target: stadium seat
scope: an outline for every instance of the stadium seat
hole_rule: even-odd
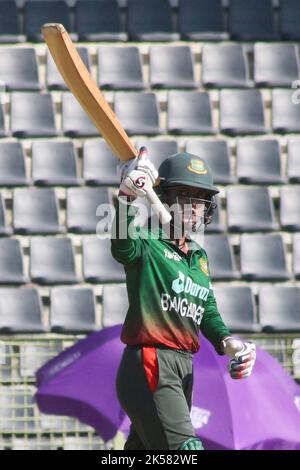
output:
[[[213,140],[195,139],[187,140],[186,151],[200,157],[203,157],[208,164],[213,174],[214,183],[219,184],[229,184],[235,182],[235,178],[232,176],[230,168],[230,153],[229,146],[226,140]]]
[[[121,47],[115,46],[104,46],[98,48],[98,81],[100,88],[107,89],[129,89],[144,89],[145,87],[143,76],[142,61],[142,56],[138,47],[134,46]]]
[[[275,223],[274,210],[274,206],[268,187],[231,187],[227,189],[227,205],[228,227],[229,231],[242,233],[242,232],[265,231],[270,231],[278,229],[277,223]]]
[[[229,135],[248,134],[261,134],[266,132],[264,114],[264,106],[262,94],[259,90],[222,90],[220,93],[220,124],[221,132]]]
[[[35,237],[31,239],[30,246],[30,268],[32,281],[41,284],[65,284],[76,283],[80,280],[76,274],[75,261],[75,256],[73,244],[70,238],[64,237]]]
[[[168,0],[128,0],[127,18],[128,24],[128,32],[130,40],[135,41],[170,41],[179,39],[179,34],[174,32],[173,31],[172,24],[171,9]]]
[[[150,92],[132,92],[128,93],[124,92],[116,92],[115,97],[115,113],[128,134],[131,135],[135,134],[137,135],[141,134],[146,135],[155,135],[160,133],[159,118],[159,111],[157,99],[155,94]]]
[[[282,237],[280,234],[242,234],[241,237],[240,247],[241,253],[241,271],[243,279],[250,281],[282,281],[290,279],[290,274],[287,270],[286,252]]]
[[[117,167],[118,159],[113,155],[112,151],[104,139],[93,139],[84,141],[83,150],[83,173],[86,184],[93,185],[103,185],[112,186],[120,184],[120,178],[117,173]]]
[[[27,185],[29,182],[26,176],[25,161],[24,151],[20,142],[14,141],[16,142],[0,142],[0,186],[20,186]]]
[[[9,345],[4,342],[0,344],[0,382],[4,384],[12,381],[14,377],[14,372],[12,362],[13,353],[13,349],[11,345]]]
[[[72,93],[68,92],[64,92],[62,100],[62,126],[64,135],[74,138],[95,136],[99,136],[99,132],[87,115]]]
[[[114,259],[111,254],[110,239],[90,238],[84,238],[83,243],[83,261],[84,277],[86,282],[95,283],[124,282],[125,276],[123,266]]]
[[[0,104],[0,138],[8,136],[7,135],[7,133],[5,129],[5,113],[4,108],[2,104]],[[0,4],[1,6],[1,1]],[[4,91],[3,89],[2,91]]]
[[[299,308],[300,302],[300,289],[296,286],[268,286],[260,288],[258,298],[260,323],[264,333],[284,333],[299,332],[300,328],[300,312]]]
[[[20,358],[19,361],[19,371],[20,377],[25,378],[31,378],[35,377],[36,371],[51,359],[59,354],[63,349],[63,341],[57,341],[53,342],[48,342],[44,344],[24,344],[20,346],[19,353]]]
[[[24,5],[24,31],[29,42],[43,42],[44,40],[41,30],[42,25],[46,23],[59,23],[63,24],[67,31],[71,33],[70,13],[66,2],[61,0],[27,0]],[[77,36],[73,33],[72,38],[77,40]]]
[[[205,227],[205,233],[217,233],[224,232],[225,228],[221,218],[221,204],[219,196],[215,196],[214,201],[216,202],[217,206],[216,210],[214,211],[212,221],[210,224]]]
[[[277,89],[272,91],[272,127],[274,132],[285,133],[293,133],[300,132],[300,106],[293,103],[292,96],[295,90],[289,90]]]
[[[127,35],[122,26],[120,13],[117,1],[115,0],[102,0],[101,2],[93,0],[78,0],[75,5],[75,30],[78,34],[79,40],[82,41],[94,42],[99,41],[127,41]]]
[[[288,176],[290,183],[300,183],[300,161],[299,157],[300,151],[300,139],[298,138],[293,138],[288,140]]]
[[[227,236],[222,234],[213,234],[205,237],[204,248],[206,251],[208,256],[210,271],[211,276],[213,280],[234,280],[240,278],[239,272],[236,270],[236,266],[232,248],[230,244]]]
[[[164,89],[169,88],[183,88],[185,89],[198,87],[195,81],[194,68],[194,58],[190,46],[172,46],[156,45],[150,47],[149,57],[150,75],[150,83],[152,88],[160,88]]]
[[[47,52],[47,63],[46,76],[47,90],[68,90],[68,87],[65,82],[57,68],[53,59],[48,49]],[[85,65],[90,72],[91,69],[91,64],[89,56],[88,47],[78,47],[77,50],[79,54]]]
[[[138,150],[143,146],[147,146],[146,147],[148,151],[148,155],[152,163],[153,163],[157,169],[163,161],[169,156],[173,155],[179,151],[178,144],[175,139],[163,139],[155,140],[146,139],[140,140],[135,141],[135,145]]]
[[[7,226],[6,206],[5,203],[4,197],[1,192],[0,195],[0,236],[7,235],[11,234],[12,231],[10,227]]]
[[[67,226],[69,232],[82,233],[107,233],[110,231],[111,223],[111,214],[109,208],[109,204],[111,204],[111,199],[107,188],[69,188],[67,191]]]
[[[34,401],[33,396],[34,392],[32,388],[19,385],[20,386],[0,386],[0,412],[1,432],[6,434],[25,433],[36,433],[38,425],[35,420]]]
[[[32,176],[35,185],[48,186],[77,186],[82,181],[78,177],[76,153],[73,141],[44,141],[35,141],[32,145]]]
[[[214,289],[215,296],[217,301],[218,309],[225,323],[232,332],[260,332],[260,327],[257,321],[256,308],[254,296],[250,287],[248,286],[229,286],[231,285],[221,286],[216,285]]]
[[[127,294],[126,285],[106,285],[103,287],[102,298],[102,324],[104,328],[119,324],[123,324],[127,313],[128,307],[128,298]]]
[[[43,321],[43,308],[40,296],[36,289],[27,287],[25,288],[0,288],[0,330],[2,334],[27,333],[37,333],[46,331]]]
[[[281,188],[280,195],[280,223],[283,230],[294,231],[300,231],[300,186],[287,186]]]
[[[84,437],[65,437],[64,440],[64,450],[70,451],[75,450],[75,451],[82,450],[106,450],[106,445],[100,441],[96,436],[96,438],[92,438],[89,436],[88,438]]]
[[[265,87],[286,87],[290,88],[293,81],[300,78],[300,69],[298,51],[296,44],[286,44],[282,43],[274,44],[259,43],[254,45],[254,78],[256,86]]]
[[[16,239],[6,238],[2,238],[0,241],[0,284],[22,284],[27,282],[27,278],[24,274],[23,261],[22,249],[21,248],[20,241]]]
[[[12,441],[12,450],[17,451],[44,451],[57,450],[62,448],[56,441],[51,440],[51,438],[43,437],[34,438],[26,436],[26,438],[14,438]]]
[[[18,9],[16,3],[10,0],[2,0],[0,3],[0,43],[20,43],[26,41],[26,36],[21,33],[21,29],[19,21],[18,13]]]
[[[280,0],[279,28],[281,39],[285,40],[294,41],[300,41],[300,5],[298,0]]]
[[[96,329],[96,311],[95,300],[93,290],[89,288],[81,289],[63,288],[60,287],[51,289],[51,300],[50,317],[51,331],[61,333],[70,333],[89,332]]]
[[[247,0],[230,0],[229,9],[229,32],[232,40],[245,41],[270,40],[274,40],[278,39],[278,34],[275,27],[275,22],[273,12],[272,0],[253,0],[250,2]]]
[[[13,190],[13,224],[14,232],[20,234],[53,234],[65,231],[64,227],[60,226],[59,221],[59,203],[54,189],[50,188],[36,189],[38,188],[21,188]]]
[[[242,88],[251,86],[249,75],[249,70],[246,52],[241,44],[222,44],[215,45],[209,44],[205,44],[202,49],[202,82],[205,87],[220,88]]]
[[[182,40],[203,41],[215,40],[218,41],[227,40],[229,37],[228,32],[225,31],[225,22],[224,13],[221,0],[179,0],[178,23],[178,27]]]
[[[52,137],[57,135],[57,132],[55,124],[55,119],[54,104],[50,93],[24,92],[13,92],[11,95],[11,129],[14,136],[19,138],[36,137]]]
[[[277,139],[246,139],[239,139],[237,143],[237,176],[240,183],[245,184],[282,184],[286,182],[285,176],[283,176],[281,168],[280,145]]]
[[[293,241],[293,270],[295,275],[295,279],[300,280],[300,234],[298,233],[296,234],[294,234]]]
[[[212,121],[212,106],[209,93],[205,91],[170,91],[168,94],[168,107],[167,124],[168,132],[174,134],[211,134],[215,133]]]
[[[1,50],[0,73],[0,81],[4,82],[6,91],[17,90],[38,90],[42,87],[39,82],[38,66],[36,53],[34,48],[30,48],[2,47]]]

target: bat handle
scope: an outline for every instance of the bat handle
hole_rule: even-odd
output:
[[[161,222],[163,224],[169,223],[171,219],[171,216],[160,200],[153,188],[152,187],[148,189],[147,190],[146,196],[151,204],[151,206]]]

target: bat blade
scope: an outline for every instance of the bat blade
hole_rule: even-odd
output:
[[[42,32],[48,47],[59,71],[64,79],[65,82],[83,108],[117,157],[121,160],[125,161],[138,156],[138,151],[133,145],[119,121],[84,64],[73,43],[69,35],[62,24],[56,23],[47,23],[42,28]]]

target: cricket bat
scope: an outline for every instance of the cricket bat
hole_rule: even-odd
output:
[[[112,150],[115,156],[121,160],[126,161],[137,156],[138,152],[134,146],[111,108],[84,64],[73,43],[69,35],[62,24],[56,23],[46,23],[42,28],[43,35],[55,63],[65,82],[73,94],[108,144]],[[147,189],[147,197],[154,211],[160,219],[162,223],[169,223],[171,216],[158,197],[153,188]]]

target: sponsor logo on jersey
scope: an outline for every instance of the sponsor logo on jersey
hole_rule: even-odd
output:
[[[191,295],[197,297],[202,300],[206,301],[209,293],[209,289],[194,282],[192,280],[189,276],[185,276],[180,270],[177,276],[179,277],[172,282],[172,290],[177,294],[183,293]]]
[[[191,159],[189,164],[187,167],[188,170],[197,174],[207,174],[207,169],[203,160],[199,159]]]
[[[177,253],[168,251],[166,248],[164,251],[165,258],[171,259],[177,261],[181,261],[182,259]]]
[[[192,406],[190,414],[192,424],[194,428],[194,429],[198,429],[208,424],[211,414],[210,410],[200,408],[195,406]]]
[[[201,257],[200,259],[199,257],[199,262],[201,270],[208,276],[209,274],[208,269],[208,265],[206,259]]]

